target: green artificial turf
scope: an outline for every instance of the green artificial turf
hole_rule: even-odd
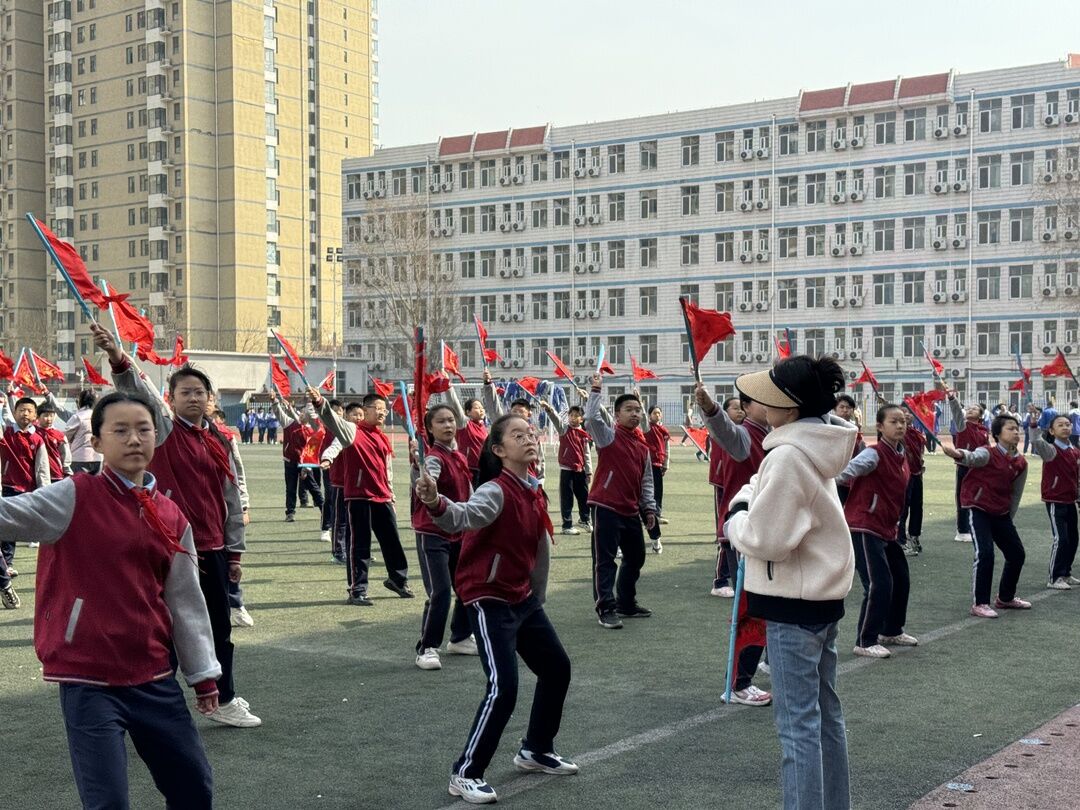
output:
[[[319,542],[316,510],[299,510],[297,523],[284,524],[280,449],[256,445],[243,447],[253,507],[243,587],[255,628],[235,630],[237,688],[265,722],[258,730],[228,729],[198,720],[214,770],[217,805],[226,808],[436,808],[449,804],[446,782],[484,689],[478,658],[443,656],[444,669],[425,673],[412,665],[422,599],[402,600],[380,587],[382,568],[373,567],[374,608],[345,606],[344,568],[330,562],[329,545]],[[547,608],[573,663],[573,678],[558,742],[561,753],[576,758],[639,734],[649,736],[614,753],[589,754],[579,777],[519,777],[509,762],[527,719],[533,679],[523,670],[518,706],[486,777],[496,787],[525,788],[500,803],[520,808],[757,807],[778,806],[779,749],[770,710],[721,705],[730,601],[709,597],[714,559],[712,497],[704,466],[686,449],[676,448],[666,483],[664,554],[648,556],[638,595],[656,614],[613,633],[598,627],[592,609],[588,536],[558,537]],[[972,546],[953,542],[953,464],[940,455],[927,457],[925,554],[911,561],[912,594],[907,630],[916,635],[947,627],[949,634],[890,660],[865,663],[851,654],[859,593],[852,592],[840,636],[840,665],[860,664],[838,678],[848,725],[854,805],[871,808],[905,807],[927,791],[1078,701],[1075,643],[1080,593],[1053,593],[1027,613],[951,627],[968,618]],[[4,735],[5,806],[27,808],[78,807],[54,684],[43,683],[32,647],[34,551],[19,548],[21,610],[0,612],[0,706]],[[1045,586],[1050,541],[1046,512],[1038,499],[1039,461],[1034,458],[1018,522],[1028,553],[1019,593],[1030,597]],[[162,807],[145,768],[132,752],[130,767],[132,807]],[[403,508],[399,513],[415,589],[421,593],[413,537]],[[649,733],[690,717],[699,719],[667,737]],[[406,503],[404,467],[397,474],[399,503]],[[106,579],[85,582],[87,591],[115,586]]]

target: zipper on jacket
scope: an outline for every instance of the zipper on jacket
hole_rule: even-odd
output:
[[[980,499],[983,489],[981,486],[976,492],[974,498],[974,500],[978,501]]]
[[[607,489],[612,480],[614,472],[615,471],[611,470],[608,475],[603,486],[605,490]]]
[[[770,582],[773,578],[773,562],[768,560],[767,565],[767,578]]]
[[[495,580],[498,566],[501,560],[501,554],[496,553],[493,558],[488,578],[486,579],[486,583],[491,583]]]
[[[1051,488],[1052,488],[1056,486],[1059,478],[1059,476],[1055,476],[1051,484]]]
[[[869,512],[872,513],[875,511],[878,500],[878,494],[874,493],[871,503],[869,507]]]
[[[82,608],[84,601],[82,598],[75,598],[66,629],[64,638],[65,642],[70,644],[72,642],[76,627],[80,617]]]

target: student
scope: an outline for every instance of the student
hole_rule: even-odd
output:
[[[714,496],[714,516],[716,527],[717,558],[714,578],[710,596],[724,598],[734,598],[734,590],[730,584],[729,553],[726,549],[727,541],[722,530],[726,515],[726,503],[723,496],[724,490],[723,460],[727,456],[709,434],[706,443],[709,460],[709,470],[708,479],[713,488]],[[723,401],[721,408],[734,425],[741,425],[745,418],[740,397],[730,397]]]
[[[838,623],[853,579],[854,557],[850,535],[833,479],[848,464],[858,430],[853,424],[829,415],[846,383],[843,370],[832,359],[797,356],[779,362],[772,369],[739,376],[735,388],[766,408],[766,420],[773,430],[763,442],[767,453],[754,480],[732,494],[726,532],[733,546],[746,557],[745,583],[750,614],[766,620],[769,656],[774,692],[774,715],[782,749],[781,775],[784,808],[846,810],[850,805],[849,772],[844,718],[836,687]]]
[[[1070,442],[1073,447],[1080,448],[1080,403],[1071,400],[1070,405],[1069,417],[1071,422]]]
[[[264,408],[259,408],[259,409],[256,415],[256,425],[258,432],[258,443],[263,443],[266,435],[269,423],[269,418]]]
[[[1080,493],[1080,451],[1070,444],[1071,419],[1061,414],[1054,420],[1045,436],[1036,433],[1033,438],[1034,451],[1043,460],[1041,484],[1041,496],[1048,513],[1053,541],[1051,551],[1050,567],[1047,588],[1067,591],[1074,585],[1080,585],[1080,580],[1070,575],[1077,550],[1078,536],[1077,498]]]
[[[965,408],[961,406],[954,392],[948,391],[947,400],[950,416],[950,430],[956,450],[974,450],[980,447],[989,446],[989,431],[984,423],[984,407],[980,404],[969,405]],[[964,478],[969,472],[969,468],[962,464],[956,464],[955,496],[957,512],[957,532],[953,540],[960,542],[972,542],[969,516],[966,509],[961,504],[961,491]]]
[[[622,618],[647,618],[653,613],[636,601],[636,586],[645,558],[642,520],[651,533],[657,528],[650,455],[643,436],[638,429],[642,414],[641,400],[634,394],[623,394],[616,398],[614,405],[614,427],[607,425],[601,413],[601,374],[592,376],[592,388],[585,410],[585,428],[597,447],[598,462],[588,501],[592,511],[592,527],[593,589],[599,624],[606,629],[622,629]],[[622,564],[616,567],[616,551],[622,551]]]
[[[236,484],[239,491],[244,526],[249,525],[249,511],[250,501],[246,481],[246,471],[239,451],[238,444],[227,423],[227,418],[224,412],[217,408],[215,395],[211,394],[207,401],[207,416],[218,429],[229,445],[230,457],[235,470]],[[254,620],[243,603],[243,592],[238,582],[230,580],[228,584],[228,597],[232,627],[254,627]]]
[[[570,661],[543,607],[553,527],[537,480],[527,472],[538,458],[537,434],[527,421],[510,413],[494,420],[480,460],[482,484],[466,502],[455,503],[440,493],[436,481],[424,470],[414,490],[417,498],[443,532],[462,533],[462,546],[455,581],[461,601],[466,604],[487,681],[487,693],[477,712],[464,750],[452,767],[448,793],[476,804],[497,802],[496,792],[483,778],[515,706],[518,688],[517,655],[538,678],[527,731],[513,764],[520,770],[558,775],[577,774],[579,766],[556,753],[554,745],[571,676]]]
[[[710,452],[723,457],[721,464],[721,488],[727,501],[756,475],[765,455],[764,441],[768,436],[767,410],[762,403],[753,401],[740,392],[740,407],[745,417],[736,425],[728,411],[719,407],[702,383],[697,383],[694,394],[713,448]],[[745,592],[739,601],[736,666],[731,702],[760,707],[771,705],[772,696],[751,683],[764,652],[765,632],[764,624],[746,611],[747,598]],[[737,572],[738,555],[724,536],[721,547],[726,558],[727,570],[732,577]],[[721,501],[722,520],[726,520],[730,509]],[[734,597],[734,589],[729,598],[723,590],[720,595],[730,599]]]
[[[0,477],[2,498],[13,498],[47,485],[51,482],[49,459],[43,436],[34,424],[37,418],[37,404],[32,398],[22,397],[12,403],[0,396],[0,408],[7,404],[10,411],[5,413],[3,433],[0,437]],[[0,540],[0,599],[5,610],[19,607],[20,600],[11,586],[11,579],[18,576],[18,572],[14,567],[15,543],[7,540]]]
[[[1039,413],[1038,407],[1033,403],[1029,403],[1025,411],[1022,422],[1022,427],[1024,438],[1023,454],[1027,455],[1030,451],[1032,442],[1036,435]]]
[[[126,731],[170,808],[211,808],[212,802],[211,770],[169,658],[173,649],[202,714],[212,714],[217,707],[220,666],[214,655],[210,622],[198,582],[195,547],[190,526],[174,503],[162,494],[147,467],[154,453],[154,408],[139,394],[112,392],[101,399],[92,414],[93,446],[104,454],[105,466],[101,475],[80,474],[14,499],[0,499],[0,538],[33,538],[41,543],[36,584],[34,644],[45,681],[57,682],[76,786],[84,807],[128,807]],[[108,572],[104,587],[86,588],[87,571]]]
[[[899,540],[907,556],[917,556],[922,550],[920,539],[922,529],[924,500],[923,475],[925,468],[924,454],[926,447],[926,434],[917,424],[913,414],[904,406],[907,426],[904,436],[904,444],[910,475],[899,523]]]
[[[849,486],[849,494],[844,506],[845,517],[852,536],[856,568],[864,590],[857,626],[855,655],[874,658],[890,658],[889,646],[916,646],[919,641],[904,631],[910,586],[909,572],[905,554],[897,540],[898,524],[908,486],[910,475],[904,438],[909,422],[899,405],[885,403],[877,411],[877,444],[864,450],[849,462],[835,480]]]
[[[307,392],[324,425],[344,447],[344,494],[349,516],[349,532],[347,576],[348,590],[347,605],[370,606],[374,604],[367,591],[372,533],[377,538],[389,576],[382,585],[402,598],[413,598],[414,594],[408,585],[408,565],[398,533],[392,486],[392,450],[390,442],[382,430],[388,411],[387,400],[381,394],[369,393],[363,399],[363,419],[354,424],[339,416],[315,388],[309,387]]]
[[[310,424],[311,420],[307,413],[302,418],[289,403],[281,400],[275,391],[268,391],[272,409],[283,426],[282,454],[284,465],[285,495],[285,522],[294,522],[298,490],[303,501],[305,492],[309,495],[317,508],[322,509],[323,505],[322,493],[314,481],[314,477],[300,467],[301,455],[308,440],[316,431]]]
[[[423,608],[420,638],[416,646],[416,667],[425,670],[442,669],[439,652],[449,616],[450,622],[450,637],[446,650],[448,654],[479,655],[476,642],[471,633],[469,617],[459,596],[451,614],[451,599],[461,546],[461,534],[440,528],[414,492],[411,498],[411,521],[414,529],[423,582],[428,597]],[[439,494],[455,504],[468,501],[472,493],[472,476],[466,457],[457,450],[455,443],[458,428],[453,408],[445,403],[429,408],[424,417],[426,451],[424,457],[424,468],[428,477],[436,483]],[[416,478],[421,477],[414,458],[412,470]]]
[[[208,611],[214,640],[214,651],[223,671],[218,681],[220,705],[208,718],[221,724],[243,728],[261,725],[261,719],[250,712],[248,702],[235,693],[232,630],[229,599],[229,581],[239,583],[242,577],[241,557],[246,548],[244,519],[235,468],[230,458],[228,443],[206,417],[206,402],[213,389],[208,376],[188,364],[174,371],[168,380],[169,406],[162,401],[155,388],[136,368],[109,331],[92,322],[89,327],[97,347],[108,355],[114,383],[118,391],[141,392],[150,400],[155,410],[156,449],[149,467],[164,495],[174,501],[190,524],[199,558],[199,580]]]
[[[101,467],[101,456],[93,450],[91,439],[90,420],[92,410],[97,398],[93,390],[85,389],[79,392],[76,401],[77,410],[67,419],[63,429],[71,449],[71,464],[73,472],[82,472],[97,473]]]
[[[481,399],[486,412],[496,418],[506,413],[507,409],[496,391],[494,381],[489,371],[486,367],[483,372],[483,387],[481,391]],[[542,441],[538,444],[536,460],[531,464],[529,472],[539,481],[541,488],[545,487],[546,463],[544,446]],[[509,411],[531,423],[533,414],[531,405],[527,399],[515,399],[510,404]]]
[[[592,440],[587,432],[581,426],[584,419],[584,410],[578,405],[570,406],[567,413],[567,421],[563,422],[550,402],[541,399],[540,404],[547,414],[559,437],[558,461],[560,472],[559,493],[563,535],[579,535],[582,528],[591,530],[588,503],[588,493],[592,470],[590,447]],[[573,516],[575,500],[578,508],[578,526],[574,527]]]
[[[50,402],[51,396],[38,406],[37,411],[38,416],[37,425],[43,438],[49,461],[51,482],[62,480],[72,474],[72,452],[65,433],[53,426],[58,415],[56,406]]]
[[[992,420],[991,431],[996,447],[982,446],[969,450],[942,444],[943,452],[967,469],[960,492],[961,506],[968,510],[969,530],[974,544],[975,558],[973,574],[973,604],[970,611],[972,616],[983,618],[998,618],[995,609],[1031,609],[1031,603],[1016,597],[1016,589],[1025,558],[1025,551],[1013,521],[1021,499],[1027,474],[1027,460],[1018,450],[1020,432],[1018,419],[1010,415],[1001,415]],[[1005,559],[994,607],[989,604],[994,564],[994,544],[1000,549]]]
[[[324,437],[320,462],[329,479],[331,493],[324,502],[331,505],[330,536],[326,537],[324,532],[323,539],[331,542],[332,561],[343,566],[347,563],[346,555],[349,533],[348,510],[344,495],[345,479],[345,466],[341,443],[336,439],[331,431],[327,430]],[[355,425],[360,420],[363,410],[360,402],[351,402],[343,407],[338,400],[330,400],[330,407],[338,416]]]
[[[856,406],[855,400],[849,394],[841,394],[836,399],[836,403],[833,412],[842,419],[855,425],[858,431],[855,445],[852,456],[853,459],[864,450],[866,446],[861,430],[861,414]],[[837,486],[841,504],[845,503],[850,490],[849,486],[838,481]]]
[[[462,406],[455,386],[451,385],[447,393],[447,403],[454,412],[458,430],[456,438],[458,449],[466,458],[473,477],[474,490],[479,484],[479,456],[488,434],[486,423],[486,409],[480,399],[470,398]]]
[[[669,456],[670,434],[663,422],[663,412],[659,405],[653,405],[648,412],[648,417],[643,426],[646,443],[649,448],[652,465],[652,473],[654,488],[654,497],[657,508],[657,518],[660,525],[669,523],[662,515],[663,503],[663,483],[664,477],[669,467]],[[658,541],[654,541],[653,548],[654,552],[661,553],[661,547]]]

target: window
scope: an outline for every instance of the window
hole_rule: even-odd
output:
[[[642,335],[639,339],[639,348],[640,362],[643,364],[656,363],[658,355],[657,346],[657,336],[653,335]]]
[[[778,308],[782,310],[794,310],[798,309],[798,291],[797,280],[793,279],[782,279],[777,282],[778,304]]]
[[[887,112],[885,113],[878,113],[874,115],[875,137],[875,143],[878,145],[891,144],[896,144],[896,112]]]
[[[1032,128],[1034,125],[1034,112],[1035,98],[1034,94],[1011,96],[1012,125],[1012,129]]]
[[[462,234],[471,234],[475,233],[475,208],[471,206],[465,207],[459,209],[459,218],[458,222],[460,230]]]
[[[481,232],[492,232],[496,230],[496,210],[494,205],[486,205],[480,207],[480,212]]]
[[[658,257],[657,238],[647,238],[639,240],[639,245],[640,267],[644,269],[657,267]]]
[[[980,356],[997,355],[1000,351],[1000,323],[976,323],[976,353]]]
[[[826,177],[826,173],[814,173],[806,175],[806,204],[809,205],[821,203],[825,202]]]
[[[680,237],[681,263],[684,266],[690,266],[699,264],[699,237],[695,235]]]
[[[652,170],[657,168],[657,140],[642,141],[639,146],[640,162],[640,168],[643,170]]]
[[[1026,151],[1010,154],[1011,168],[1011,184],[1015,186],[1032,184],[1033,179],[1034,157],[1034,151]]]
[[[496,160],[482,160],[480,163],[480,183],[481,187],[488,187],[496,185]]]
[[[730,262],[734,260],[734,233],[719,233],[715,235],[715,257],[716,262]]]
[[[895,166],[874,167],[874,196],[878,199],[891,198],[895,196]]]
[[[890,358],[894,357],[894,347],[895,329],[891,326],[884,327],[874,327],[872,332],[873,348],[873,356],[876,358]]]
[[[639,288],[639,314],[642,316],[655,316],[657,313],[658,288],[654,286]]]
[[[547,201],[535,201],[531,203],[531,216],[533,228],[546,228],[548,223],[548,216]]]
[[[903,218],[903,228],[904,250],[918,250],[925,248],[925,240],[926,222],[924,217]]]
[[[570,308],[570,291],[555,291],[552,295],[554,315],[554,319],[567,319],[571,317]]]
[[[824,307],[826,305],[825,296],[826,281],[825,277],[810,277],[805,280],[805,304],[808,309]]]
[[[548,274],[548,252],[546,247],[531,247],[532,273],[535,275]]]
[[[979,132],[984,133],[1001,132],[1001,121],[1002,99],[985,99],[979,101]]]
[[[905,196],[909,196],[920,195],[925,193],[926,164],[923,162],[916,163],[904,164],[904,180]]]
[[[715,183],[716,207],[716,213],[732,211],[734,206],[734,182]]]
[[[778,256],[781,258],[792,258],[797,257],[798,253],[797,249],[798,229],[794,227],[777,228]]]
[[[1028,299],[1032,297],[1033,274],[1033,265],[1009,266],[1009,299]]]
[[[798,175],[779,177],[777,182],[779,199],[779,206],[784,207],[797,205],[798,201]]]
[[[792,155],[798,154],[798,124],[786,124],[778,126],[778,151],[781,156]]]
[[[616,317],[622,317],[625,313],[625,290],[620,287],[615,289],[609,289],[607,293],[608,311],[608,315]]]
[[[716,162],[729,162],[734,160],[734,153],[735,133],[730,131],[728,132],[716,133],[715,137],[716,145]]]
[[[607,194],[608,210],[608,219],[613,222],[625,220],[625,193]]]
[[[903,326],[901,330],[902,338],[902,353],[904,357],[909,358],[921,357],[923,353],[922,348],[925,339],[924,337],[925,331],[923,326],[919,325],[911,325],[909,326]]]
[[[685,167],[691,166],[695,166],[699,164],[699,136],[685,136],[681,138],[681,165]]]
[[[657,190],[639,191],[640,209],[640,219],[652,219],[657,218],[658,214],[657,199]]]
[[[902,275],[902,295],[904,304],[922,304],[925,300],[925,273],[921,271],[916,272],[904,272]]]
[[[881,273],[872,275],[874,302],[877,305],[890,305],[894,303],[894,298],[895,276],[891,273]]]
[[[984,211],[978,213],[978,243],[982,245],[991,244],[998,244],[1000,241],[1000,225],[1001,211]]]
[[[895,221],[890,219],[888,220],[876,220],[873,222],[874,234],[874,250],[879,252],[884,251],[891,251],[895,249]]]
[[[458,175],[459,183],[462,189],[470,189],[475,188],[475,172],[474,163],[469,162],[459,164],[459,171]]]
[[[715,293],[715,307],[718,311],[725,312],[731,311],[734,308],[735,302],[734,284],[730,282],[719,282],[714,285]]]
[[[995,300],[1000,300],[1000,267],[983,267],[976,270],[976,295],[978,301]]]
[[[1034,208],[1024,208],[1010,210],[1010,242],[1025,242],[1032,241],[1033,237]]]
[[[681,189],[681,212],[683,216],[694,215],[699,214],[699,186],[683,186]]]
[[[905,142],[920,141],[925,140],[926,136],[926,108],[916,108],[904,111],[905,137]]]
[[[805,227],[805,234],[806,256],[810,257],[819,256],[824,256],[826,253],[826,234],[824,225],[813,225]]]
[[[607,243],[608,265],[610,269],[625,269],[625,242],[622,240],[614,240]]]
[[[1029,354],[1032,350],[1033,321],[1022,321],[1020,322],[1008,322],[1009,333],[1008,337],[1010,354],[1015,355],[1016,353],[1025,354]]]
[[[611,174],[625,173],[625,146],[621,144],[616,145],[607,146],[608,167],[608,172]]]
[[[826,121],[817,121],[806,124],[806,150],[808,153],[817,152],[824,152],[826,148]]]

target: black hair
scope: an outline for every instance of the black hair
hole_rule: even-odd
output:
[[[814,357],[804,354],[791,357],[783,360],[775,366],[772,373],[779,378],[783,378],[788,386],[797,394],[802,403],[798,408],[799,418],[820,417],[833,410],[836,403],[836,395],[844,390],[846,383],[843,370],[835,360],[827,357]]]
[[[56,414],[57,412],[55,407],[47,400],[43,400],[37,407],[37,413],[39,417],[48,414]]]
[[[210,379],[207,374],[189,363],[185,363],[169,376],[168,381],[168,389],[171,396],[174,392],[176,387],[181,379],[192,377],[196,378],[202,382],[208,394],[212,394],[214,390]]]
[[[740,406],[745,410],[746,406],[753,403],[754,401],[751,397],[741,392],[737,395],[740,402]]]
[[[568,408],[568,415],[573,413],[584,414],[583,408],[579,405],[573,405]]]
[[[1002,413],[995,417],[991,424],[991,435],[994,440],[997,441],[1006,421],[1011,421],[1019,428],[1020,426],[1019,421],[1012,414]]]
[[[662,413],[662,408],[658,404],[654,404],[649,408],[647,414],[651,415],[653,411],[661,411]]]
[[[37,402],[33,398],[29,397],[21,397],[15,402],[13,410],[16,410],[23,405],[30,404],[34,406],[36,413],[37,407]]]
[[[100,437],[106,409],[112,405],[122,403],[133,403],[144,407],[149,414],[152,422],[155,418],[155,409],[147,396],[140,392],[115,390],[96,400],[91,416],[91,432],[94,437]]]
[[[1076,401],[1072,401],[1071,403],[1070,401],[1070,407],[1075,409],[1076,408],[1080,408],[1080,404]]]
[[[463,410],[465,414],[468,414],[472,409],[475,404],[481,400],[474,398],[470,398],[465,401]]]
[[[516,407],[520,407],[524,408],[529,411],[531,416],[532,411],[532,407],[528,400],[523,398],[519,398],[512,401],[509,406],[510,410]]]
[[[619,411],[623,404],[629,401],[636,401],[640,405],[641,401],[639,396],[633,393],[624,393],[616,398],[613,408],[615,413]]]
[[[876,424],[880,427],[884,422],[889,412],[894,410],[898,410],[905,414],[905,422],[906,420],[906,412],[904,407],[896,403],[884,402],[878,409],[876,415]],[[879,428],[877,432],[878,438],[881,439],[881,432]]]
[[[522,418],[514,414],[508,413],[497,418],[492,424],[487,438],[480,452],[478,465],[479,473],[479,480],[481,484],[494,479],[501,474],[503,467],[503,461],[492,451],[495,444],[501,446],[509,421]]]
[[[329,399],[329,405],[332,409],[337,408],[342,408],[342,404],[340,400],[336,399]]]
[[[846,393],[838,395],[835,399],[835,403],[838,405],[842,402],[847,403],[847,404],[854,409],[857,407],[856,403],[853,397]]]
[[[1071,420],[1069,416],[1065,414],[1058,414],[1051,421],[1044,432],[1044,439],[1048,444],[1052,444],[1054,442],[1054,438],[1052,435],[1051,430],[1055,422],[1059,419],[1065,419],[1071,426]]]
[[[449,405],[445,403],[440,403],[429,407],[424,416],[425,440],[430,444],[435,442],[434,438],[432,434],[432,425],[435,414],[442,410],[448,410],[455,418],[456,424],[456,414],[453,408]]]
[[[726,412],[730,406],[733,401],[740,401],[740,408],[742,404],[742,397],[738,396],[733,396],[727,398],[723,400],[721,408]]]
[[[376,403],[380,401],[384,403],[384,405],[389,405],[387,398],[381,394],[373,392],[365,395],[362,401],[362,407],[366,408],[373,407]]]
[[[346,414],[350,412],[358,409],[362,409],[363,406],[361,402],[353,401],[349,401],[344,407],[344,411]]]
[[[92,408],[97,398],[95,392],[89,389],[84,389],[79,392],[77,399],[77,408],[79,409]]]

